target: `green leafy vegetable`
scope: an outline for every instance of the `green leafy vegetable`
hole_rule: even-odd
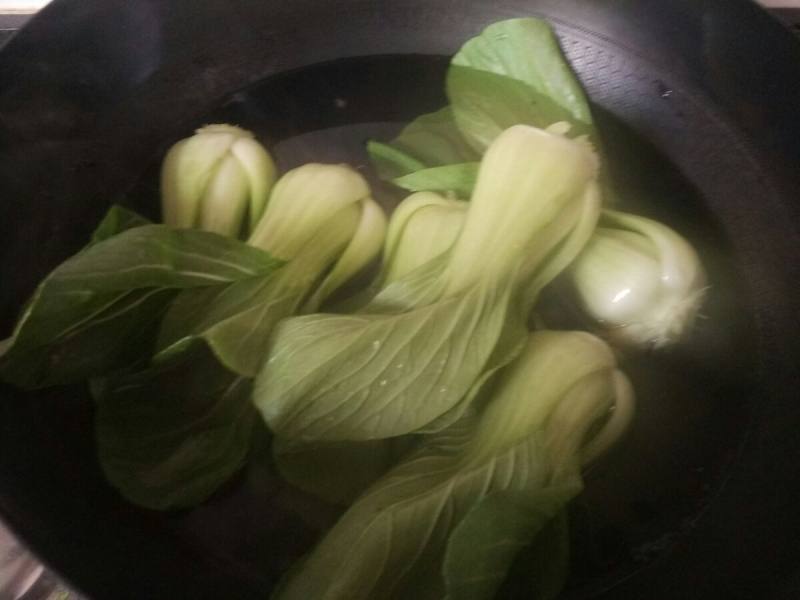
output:
[[[592,133],[592,119],[587,100],[580,84],[564,58],[552,29],[545,21],[532,18],[522,18],[502,21],[489,26],[478,36],[466,42],[452,60],[447,79],[447,91],[455,121],[461,134],[479,152],[483,152],[502,131],[515,124],[526,124],[544,128],[561,120],[572,124],[574,134]]]
[[[425,265],[390,283],[355,315],[320,314],[288,319],[277,327],[271,341],[270,358],[257,378],[254,400],[271,429],[283,437],[306,441],[366,440],[401,435],[427,426],[454,409],[485,370],[498,368],[511,359],[526,333],[519,316],[528,314],[537,290],[573,258],[590,234],[599,209],[594,180],[596,160],[588,146],[553,133],[524,126],[511,128],[496,140],[483,159],[476,188],[459,236],[447,255],[427,269]],[[385,256],[391,261],[395,250],[389,245]],[[391,233],[386,244],[396,243]]]
[[[248,377],[255,376],[262,364],[266,351],[269,333],[277,322],[295,313],[324,269],[348,243],[358,215],[349,212],[337,217],[337,222],[341,227],[331,224],[292,260],[276,272],[262,277],[207,289],[187,290],[176,299],[163,321],[159,338],[159,348],[167,354],[182,347],[187,339],[201,337],[209,344],[221,362],[233,371]]]
[[[176,299],[164,319],[159,337],[158,349],[168,354],[183,347],[186,340],[200,337],[206,341],[223,364],[233,371],[247,377],[255,376],[265,357],[269,334],[276,323],[298,311],[304,302],[312,309],[373,259],[382,245],[386,225],[384,213],[369,196],[369,189],[363,178],[350,168],[340,165],[309,164],[286,173],[276,184],[268,208],[249,241],[288,261],[281,269],[265,274],[261,277],[206,289],[187,290]]]
[[[426,168],[426,164],[392,145],[370,140],[367,144],[367,151],[374,167],[380,176],[385,180],[390,181],[396,178],[401,177]]]
[[[694,251],[676,232],[647,219],[606,210],[597,230],[602,205],[598,141],[587,99],[547,22],[523,17],[496,23],[466,43],[452,59],[445,82],[449,106],[413,120],[389,143],[370,141],[366,149],[380,177],[413,193],[399,204],[389,223],[360,173],[345,165],[307,164],[278,177],[271,157],[249,132],[230,125],[210,125],[172,146],[163,163],[161,182],[164,225],[156,225],[121,207],[112,207],[86,247],[42,281],[9,339],[0,342],[0,377],[27,388],[89,379],[96,406],[95,434],[101,467],[110,483],[129,501],[154,510],[181,509],[201,503],[228,481],[258,449],[252,435],[259,412],[272,431],[272,457],[294,499],[303,496],[343,515],[304,559],[287,572],[274,600],[487,600],[504,597],[516,568],[531,599],[555,600],[565,580],[568,558],[566,505],[583,487],[581,469],[611,447],[629,427],[634,414],[634,392],[605,342],[585,332],[527,331],[526,323],[542,289],[567,269],[585,309],[620,339],[657,345],[676,340],[691,323],[703,296],[704,274]],[[334,307],[339,313],[317,313],[382,250],[382,266],[370,287]]]
[[[587,313],[608,329],[617,340],[637,345],[664,346],[678,341],[692,325],[705,295],[705,275],[697,254],[689,243],[669,227],[649,219],[607,209],[603,214],[603,227],[598,228],[582,253],[571,268],[571,280]]]
[[[122,232],[133,228],[152,224],[151,221],[131,210],[118,205],[112,205],[93,233],[90,242],[87,247],[106,240]]]
[[[519,267],[519,279],[529,281],[554,256],[550,253],[568,238],[585,216],[590,226],[578,245],[584,245],[599,215],[599,202],[596,189],[597,159],[591,148],[584,144],[544,130],[520,125],[507,129],[492,145],[483,157],[475,190],[461,235],[454,245],[448,271],[447,293],[454,293],[467,288],[483,273],[507,273]]]
[[[360,214],[359,203],[370,198],[370,191],[366,180],[353,169],[345,165],[310,163],[286,172],[276,184],[265,212],[248,241],[252,245],[263,249],[275,256],[289,261],[301,251],[318,232],[329,226],[329,220],[335,215],[343,213]]]
[[[558,537],[548,536],[547,528],[564,530],[564,518],[557,513],[563,505],[565,496],[572,496],[573,490],[555,488],[537,495],[509,492],[490,494],[478,501],[454,529],[448,541],[442,569],[448,600],[481,600],[495,597],[496,592],[503,582],[515,557],[535,539],[537,545],[546,545],[557,554],[540,556],[541,564],[549,566],[554,572],[546,577],[529,578],[537,592],[527,596],[539,600],[556,597],[563,583],[566,553],[557,551],[566,545]],[[534,569],[538,566],[534,564],[529,567]],[[554,591],[546,590],[549,585]]]
[[[401,280],[407,275],[448,251],[460,234],[469,204],[460,201],[447,199],[435,193],[429,192],[421,192],[409,196],[398,205],[393,214],[387,232],[383,260],[383,267],[379,280],[382,284],[386,284]]]
[[[379,255],[383,245],[387,228],[387,219],[385,213],[375,201],[370,200],[361,202],[361,211],[360,220],[347,246],[339,256],[336,262],[316,289],[311,297],[305,304],[304,309],[310,311],[319,308],[328,297]]]
[[[195,135],[178,142],[167,153],[162,166],[161,183],[163,220],[169,226],[179,228],[197,228],[235,237],[243,230],[249,234],[260,219],[276,176],[276,169],[271,157],[249,131],[228,124],[213,124],[198,129]]]
[[[496,595],[502,599],[509,589],[508,595],[524,590],[526,597],[542,600],[554,600],[559,597],[567,578],[569,568],[570,546],[568,517],[566,508],[553,517],[536,536],[531,544],[521,550],[512,565],[505,582]]]
[[[450,191],[463,198],[467,198],[472,194],[477,178],[479,163],[462,163],[424,169],[393,179],[392,182],[399,187],[413,192],[422,191]]]
[[[0,373],[5,380],[27,389],[78,381],[127,365],[131,361],[140,360],[152,341],[153,328],[176,291],[182,288],[210,286],[264,275],[280,264],[264,252],[228,238],[205,232],[188,230],[176,231],[162,225],[137,226],[141,219],[115,208],[99,227],[90,245],[55,269],[39,286],[16,325],[11,340],[6,342],[0,361]],[[114,235],[114,227],[132,227]]]
[[[602,420],[616,401],[631,402],[630,384],[617,369],[610,349],[600,340],[584,333],[540,332],[531,335],[521,356],[503,372],[491,388],[489,405],[479,418],[467,418],[422,443],[421,448],[384,476],[357,500],[281,588],[278,600],[316,598],[357,600],[371,598],[418,598],[490,599],[501,584],[517,550],[532,540],[581,488],[580,466],[587,433],[598,420]]]
[[[453,114],[452,108],[448,106],[438,111],[420,116],[406,126],[392,143],[396,147],[416,157],[429,166],[436,166],[477,161],[481,156],[470,148],[458,127]]]
[[[427,168],[454,164],[476,162],[480,156],[466,142],[457,127],[450,106],[438,111],[420,116],[404,128],[398,136],[388,144],[370,141],[367,146],[367,150],[380,176],[388,181]]]
[[[320,440],[367,440],[396,436],[419,429],[452,408],[469,389],[486,364],[499,338],[511,306],[511,287],[508,281],[498,287],[492,282],[476,286],[467,293],[399,314],[368,314],[369,306],[359,315],[311,315],[284,320],[275,330],[270,358],[257,378],[255,401],[271,429],[284,437],[305,441]],[[380,294],[373,303],[383,302]]]
[[[387,472],[412,445],[414,441],[405,437],[386,440],[372,440],[361,442],[347,442],[305,446],[278,438],[273,443],[273,452],[279,472],[291,484],[332,504],[349,505],[370,485]]]
[[[551,27],[544,21],[532,17],[502,21],[489,26],[478,36],[468,41],[452,59],[446,84],[450,105],[439,111],[419,117],[409,125],[390,143],[369,142],[368,152],[381,178],[412,191],[450,191],[469,199],[475,184],[472,165],[500,133],[513,125],[524,124],[544,128],[565,122],[572,136],[588,135],[594,144],[598,143],[587,98],[581,86],[564,57]]]
[[[585,123],[568,121],[571,115],[547,96],[522,82],[502,75],[454,63],[449,70],[447,82],[448,92],[459,127],[471,144],[479,151],[484,151],[494,139],[506,129],[514,125],[523,124],[544,128],[559,122],[570,122],[572,134],[579,135],[587,133],[589,129]]]
[[[182,508],[195,505],[203,501],[243,465],[248,455],[251,434],[256,414],[249,400],[252,383],[223,369],[202,343],[194,345],[166,361],[157,361],[145,371],[95,381],[93,386],[97,406],[95,425],[99,459],[107,479],[131,502],[152,509]]]

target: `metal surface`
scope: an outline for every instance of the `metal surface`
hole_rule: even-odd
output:
[[[509,16],[535,14],[551,18],[597,109],[617,174],[627,188],[666,202],[647,207],[667,220],[678,218],[717,268],[717,300],[702,344],[665,361],[667,380],[647,381],[648,361],[631,365],[649,402],[629,445],[591,481],[582,506],[593,518],[583,548],[599,548],[606,562],[582,555],[568,597],[788,600],[797,596],[800,518],[792,503],[800,492],[791,457],[800,457],[797,346],[800,165],[800,47],[790,33],[753,4],[738,0],[542,1],[487,3],[459,1],[375,3],[365,1],[266,3],[260,0],[190,1],[57,0],[0,54],[0,270],[0,318],[5,328],[40,276],[79,246],[105,207],[115,199],[153,211],[152,169],[165,146],[208,117],[237,119],[274,143],[285,166],[303,158],[309,147],[337,159],[359,160],[359,139],[391,131],[409,118],[442,102],[440,82],[447,56],[485,24]],[[95,462],[91,437],[91,407],[81,386],[28,395],[0,387],[0,511],[46,561],[96,599],[263,598],[289,561],[311,543],[306,529],[282,499],[286,489],[258,462],[205,506],[187,513],[160,515],[127,506],[104,482]]]

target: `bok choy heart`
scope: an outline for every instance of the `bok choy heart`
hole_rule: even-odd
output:
[[[615,340],[635,345],[661,347],[678,341],[692,325],[699,309],[706,291],[704,270],[695,251],[687,241],[669,227],[650,219],[607,209],[603,214],[603,226],[596,230],[587,246],[570,269],[571,281],[586,312],[608,330]]]
[[[28,389],[75,382],[141,361],[152,343],[153,329],[177,291],[182,289],[212,287],[237,281],[265,277],[282,264],[267,253],[230,238],[196,230],[174,230],[164,225],[142,224],[143,219],[129,212],[113,209],[98,228],[90,245],[55,269],[38,287],[18,321],[11,338],[5,341],[0,359],[0,373],[5,380]]]
[[[271,157],[250,132],[229,124],[213,124],[198,129],[194,135],[178,142],[167,153],[162,166],[161,182],[163,219],[165,224],[178,228],[197,228],[237,238],[242,231],[250,233],[259,222],[276,176],[276,169]]]
[[[531,541],[582,487],[580,469],[593,438],[587,435],[616,404],[620,415],[629,415],[633,398],[628,380],[617,370],[612,351],[600,340],[586,333],[543,331],[529,335],[523,352],[486,390],[487,407],[478,418],[467,418],[423,442],[421,447],[378,481],[357,500],[279,590],[276,600],[406,598],[490,599],[501,584],[517,550]],[[514,510],[498,512],[498,506]],[[513,518],[511,524],[500,517]]]
[[[448,254],[387,285],[366,307],[350,315],[319,314],[287,319],[278,326],[271,341],[270,358],[257,378],[254,400],[271,429],[280,436],[302,442],[373,439],[400,435],[428,426],[455,407],[485,370],[507,363],[518,350],[526,332],[522,324],[540,288],[571,261],[588,238],[598,214],[599,202],[595,181],[596,158],[588,146],[558,134],[520,125],[506,131],[494,142],[483,158],[476,188],[459,235]]]
[[[382,245],[387,222],[381,208],[371,199],[368,184],[357,172],[343,165],[308,164],[284,174],[276,184],[265,212],[248,242],[287,262],[285,266],[262,277],[201,290],[186,290],[177,297],[163,320],[158,345],[161,352],[167,354],[181,348],[188,339],[203,338],[219,359],[230,370],[248,377],[254,376],[264,360],[269,333],[276,323],[301,309],[312,310],[374,258]]]

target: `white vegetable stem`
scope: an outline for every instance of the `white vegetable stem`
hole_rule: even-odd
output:
[[[688,242],[667,226],[643,217],[608,210],[603,213],[602,227],[598,228],[583,252],[571,268],[571,277],[578,295],[587,313],[611,331],[616,339],[637,345],[665,346],[680,339],[693,323],[705,293],[705,276],[697,254]]]

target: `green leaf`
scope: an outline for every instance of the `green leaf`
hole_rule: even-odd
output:
[[[461,295],[448,297],[398,314],[383,312],[408,304],[427,289],[411,290],[400,282],[391,285],[360,313],[350,315],[318,314],[286,319],[275,329],[269,359],[257,379],[254,400],[271,429],[280,436],[305,441],[369,440],[401,435],[421,428],[448,411],[461,400],[485,368],[503,331],[512,302],[512,277],[500,282],[483,281]],[[427,272],[410,274],[425,279]]]
[[[513,310],[507,311],[505,323],[495,347],[485,366],[483,371],[464,398],[448,411],[426,426],[420,429],[417,433],[428,433],[440,431],[466,417],[475,414],[480,411],[491,397],[492,383],[494,377],[517,358],[523,350],[528,338],[520,332],[527,332],[526,324],[528,311],[524,310],[521,306],[515,306]]]
[[[46,281],[52,286],[57,285],[59,289],[77,289],[96,292],[127,290],[136,288],[153,287],[187,288],[222,284],[270,272],[281,263],[263,251],[231,238],[199,230],[174,230],[164,225],[147,225],[125,231],[111,238],[95,244],[58,267]]]
[[[590,130],[583,121],[577,121],[563,108],[543,93],[522,82],[503,75],[465,66],[454,65],[450,67],[447,77],[447,89],[459,126],[472,145],[481,152],[485,151],[494,139],[511,126],[521,124],[544,128],[554,123],[568,121],[574,125],[569,133],[576,135],[585,134]]]
[[[517,553],[540,533],[547,533],[546,525],[582,488],[580,471],[581,451],[592,428],[615,401],[616,379],[621,377],[609,348],[597,338],[581,332],[537,332],[529,335],[524,351],[492,383],[488,393],[491,399],[483,410],[426,439],[416,451],[376,482],[353,504],[281,588],[280,600],[315,598],[359,600],[390,598],[490,600],[503,582]],[[538,589],[544,598],[552,597],[564,569],[558,528],[541,539],[541,548],[550,549],[557,564],[541,565],[540,574],[548,580]]]
[[[371,160],[373,165],[381,178],[385,180],[390,181],[397,177],[405,175],[425,168],[425,164],[407,153],[396,148],[389,144],[373,141],[372,140],[367,142],[367,152]]]
[[[509,573],[509,580],[514,580],[528,592],[530,598],[537,600],[557,600],[566,582],[569,570],[570,548],[569,530],[567,510],[563,509],[543,527],[532,544],[519,553]]]
[[[136,226],[113,236],[114,226],[126,227],[139,221],[113,209],[110,216],[102,222],[92,244],[60,265],[40,284],[17,324],[11,340],[7,341],[0,362],[0,377],[26,389],[74,382],[125,366],[147,354],[153,339],[155,325],[178,289],[214,285],[255,277],[272,271],[279,263],[267,254],[237,241],[214,234],[190,230],[175,231],[161,225]]]
[[[467,198],[472,194],[477,178],[479,163],[471,162],[422,169],[401,177],[396,178],[391,181],[397,186],[413,192],[422,191],[436,191],[453,192],[460,197]]]
[[[544,128],[554,123],[565,121],[571,124],[570,134],[574,136],[587,134],[597,143],[588,101],[582,87],[563,55],[553,31],[545,21],[532,18],[504,20],[489,26],[478,36],[468,41],[453,58],[447,76],[446,86],[450,105],[438,111],[418,117],[388,144],[369,142],[368,152],[380,177],[408,190],[453,190],[466,199],[471,195],[475,180],[457,168],[452,172],[432,170],[433,168],[475,162],[498,135],[512,125],[525,124]]]
[[[407,125],[393,141],[392,145],[413,156],[429,166],[437,166],[475,161],[480,157],[466,142],[458,128],[453,113],[452,108],[448,106],[438,111],[422,115]]]
[[[78,295],[46,290],[34,300],[22,325],[14,337],[7,340],[8,345],[0,360],[0,375],[5,380],[27,390],[55,385],[74,383],[99,374],[142,361],[141,351],[152,343],[155,323],[163,314],[166,306],[174,296],[174,290],[143,289],[126,292]]]
[[[309,446],[299,445],[277,437],[273,443],[274,459],[279,472],[289,483],[332,504],[349,505],[370,485],[394,465],[408,444],[405,438],[397,438],[386,440],[372,440],[361,442],[344,442]]]
[[[186,290],[180,293],[171,306],[162,323],[158,344],[159,351],[167,354],[180,350],[188,338],[202,338],[207,342],[219,360],[229,369],[244,376],[253,377],[261,366],[266,352],[269,334],[276,323],[294,313],[304,294],[305,288],[282,287],[274,274],[263,277],[244,280],[224,286]]]
[[[561,508],[575,493],[574,486],[549,488],[537,494],[526,494],[518,492],[504,492],[488,495],[478,502],[455,528],[448,541],[443,566],[443,574],[447,591],[446,600],[482,600],[494,598],[507,575],[516,556],[527,546],[554,521]],[[534,584],[540,591],[528,597],[538,600],[554,597],[545,589],[554,587],[558,582],[557,574],[563,571],[563,554],[556,551],[551,555],[538,556],[542,563],[530,566],[543,574],[543,581]],[[540,543],[558,549],[559,536],[551,534],[550,539],[543,537]]]
[[[451,421],[450,412],[484,374],[510,360],[527,332],[518,315],[527,313],[534,298],[525,288],[544,274],[555,276],[553,265],[564,269],[561,252],[577,253],[597,215],[597,210],[587,211],[586,195],[594,197],[595,156],[585,145],[557,134],[525,126],[516,126],[503,133],[483,159],[477,188],[452,249],[386,286],[367,306],[353,315],[311,315],[286,320],[275,329],[270,346],[270,358],[256,380],[255,402],[272,430],[282,436],[306,442],[379,439],[439,426],[439,418]],[[394,231],[390,225],[387,254],[391,261]],[[494,354],[502,338],[508,344],[493,363]],[[573,241],[571,234],[583,220],[588,224]],[[593,218],[583,219],[588,211]]]
[[[187,508],[202,502],[244,465],[248,453],[255,413],[249,399],[251,383],[223,368],[203,344],[194,344],[184,352],[168,360],[158,362],[149,370],[93,382],[97,407],[95,424],[99,461],[108,480],[131,502],[152,509]]]
[[[547,460],[540,440],[535,434],[509,449],[479,461],[469,461],[469,449],[476,422],[467,420],[429,439],[422,448],[383,477],[358,499],[308,557],[300,570],[284,584],[280,600],[315,598],[358,600],[376,598],[444,598],[447,590],[444,576],[445,556],[452,535],[488,494],[506,491],[525,495],[532,489],[547,495]],[[557,488],[562,504],[580,489],[573,484]],[[497,533],[488,528],[481,539],[471,541],[476,546]],[[467,525],[467,534],[481,525],[472,520]],[[502,554],[503,560],[513,558],[513,553]],[[458,579],[460,589],[466,589],[466,583]],[[488,599],[492,596],[464,596]],[[460,548],[463,537],[454,543]],[[533,529],[530,525],[520,538]],[[536,497],[527,495],[534,503]]]
[[[89,246],[95,244],[110,238],[126,230],[145,225],[153,224],[152,222],[135,212],[119,205],[112,205],[108,212],[92,234],[91,240]]]
[[[200,337],[206,341],[223,364],[233,371],[247,377],[254,377],[260,369],[267,354],[270,334],[274,326],[281,320],[294,314],[328,267],[341,256],[352,233],[337,227],[331,222],[316,237],[281,268],[262,277],[239,281],[226,286],[185,290],[172,305],[162,324],[158,346],[160,351],[168,353],[173,351],[173,346],[177,344],[179,349],[186,339]]]
[[[482,152],[488,144],[498,133],[496,128],[504,124],[503,128],[520,123],[540,126],[563,120],[582,126],[587,133],[593,133],[591,112],[584,91],[563,55],[551,27],[543,20],[532,18],[504,20],[489,26],[478,36],[466,42],[452,60],[447,83],[448,97],[452,105],[454,118],[462,134],[475,149]]]
[[[368,142],[367,149],[373,164],[381,177],[388,181],[426,168],[461,163],[474,162],[480,157],[466,142],[457,127],[450,107],[446,107],[441,110],[418,117],[403,129],[397,137],[388,144],[372,141]]]

